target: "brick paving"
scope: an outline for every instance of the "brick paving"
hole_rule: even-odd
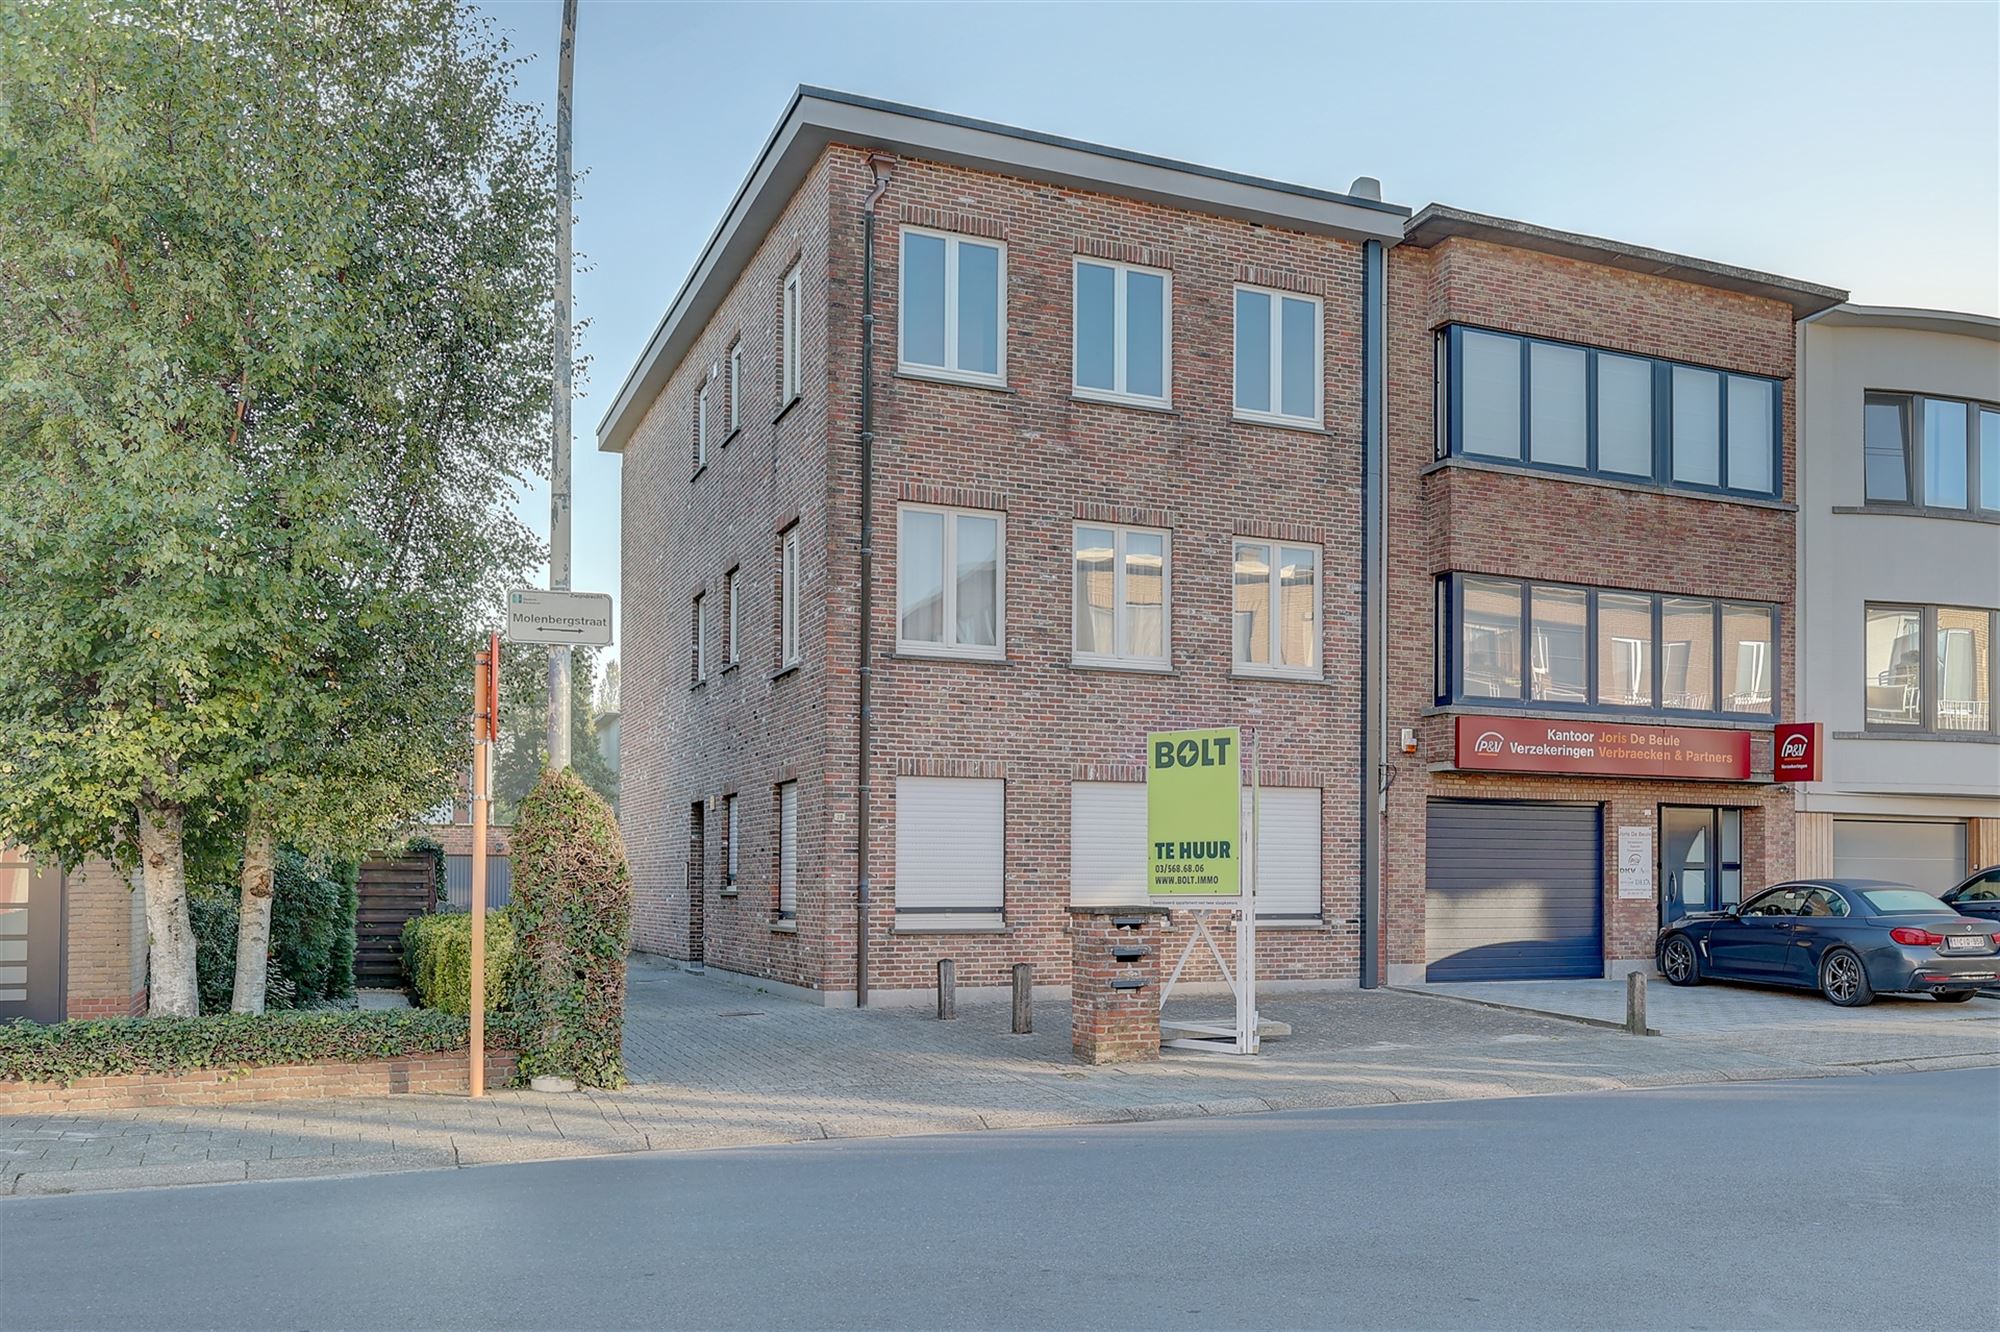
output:
[[[700,977],[643,958],[632,965],[627,1029],[628,1089],[560,1095],[506,1089],[478,1102],[457,1096],[397,1096],[0,1118],[0,1195],[473,1165],[579,1155],[1164,1118],[1286,1109],[2000,1064],[2000,1004],[1982,998],[1966,1016],[1939,1004],[1884,1004],[1856,1015],[1821,1004],[1825,1016],[1741,1029],[1641,1038],[1578,1023],[1406,991],[1287,993],[1266,996],[1266,1015],[1294,1026],[1255,1060],[1178,1053],[1153,1064],[1084,1068],[1070,1061],[1067,1004],[1038,1002],[1033,1035],[1011,1035],[1007,1005],[961,1002],[958,1020],[942,1024],[924,1010],[844,1010],[818,1007]],[[1182,1015],[1223,1014],[1225,1000],[1174,1001]]]

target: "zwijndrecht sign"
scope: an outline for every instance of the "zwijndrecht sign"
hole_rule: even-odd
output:
[[[1148,895],[1175,898],[1233,898],[1241,896],[1241,740],[1235,727],[1150,734],[1147,739]]]

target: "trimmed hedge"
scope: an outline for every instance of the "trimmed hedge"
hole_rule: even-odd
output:
[[[24,1023],[0,1024],[0,1081],[69,1082],[77,1078],[322,1062],[350,1062],[463,1050],[469,1045],[467,1018],[428,1010],[322,1010],[254,1015],[220,1014],[188,1018],[147,1018],[74,1021],[43,1026]],[[488,1028],[489,1047],[503,1047],[515,1043],[511,1021],[501,1017]]]
[[[622,1086],[622,1029],[632,890],[622,839],[610,807],[571,770],[547,770],[520,807],[511,845],[514,865],[512,912],[519,942],[512,978],[513,1009],[520,1025],[520,1076],[555,1075],[602,1087]]]
[[[446,913],[413,917],[405,925],[402,940],[404,966],[421,1007],[462,1016],[470,1012],[470,976],[471,918],[469,913]],[[508,978],[516,949],[515,926],[508,908],[486,914],[486,1006],[489,1014],[510,1007]]]

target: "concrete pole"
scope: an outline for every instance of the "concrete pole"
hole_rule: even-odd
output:
[[[576,0],[564,0],[556,116],[556,175],[559,194],[556,284],[554,303],[555,338],[552,399],[551,519],[549,585],[552,591],[569,591],[572,585],[571,492],[571,399],[573,388],[572,306],[572,103]],[[551,647],[548,667],[547,747],[549,767],[562,770],[571,766],[571,647],[564,645]]]

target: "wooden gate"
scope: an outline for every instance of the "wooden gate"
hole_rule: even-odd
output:
[[[360,988],[398,988],[404,984],[401,943],[402,930],[408,919],[434,911],[438,892],[434,860],[426,855],[400,858],[364,860],[359,871],[355,983]]]

